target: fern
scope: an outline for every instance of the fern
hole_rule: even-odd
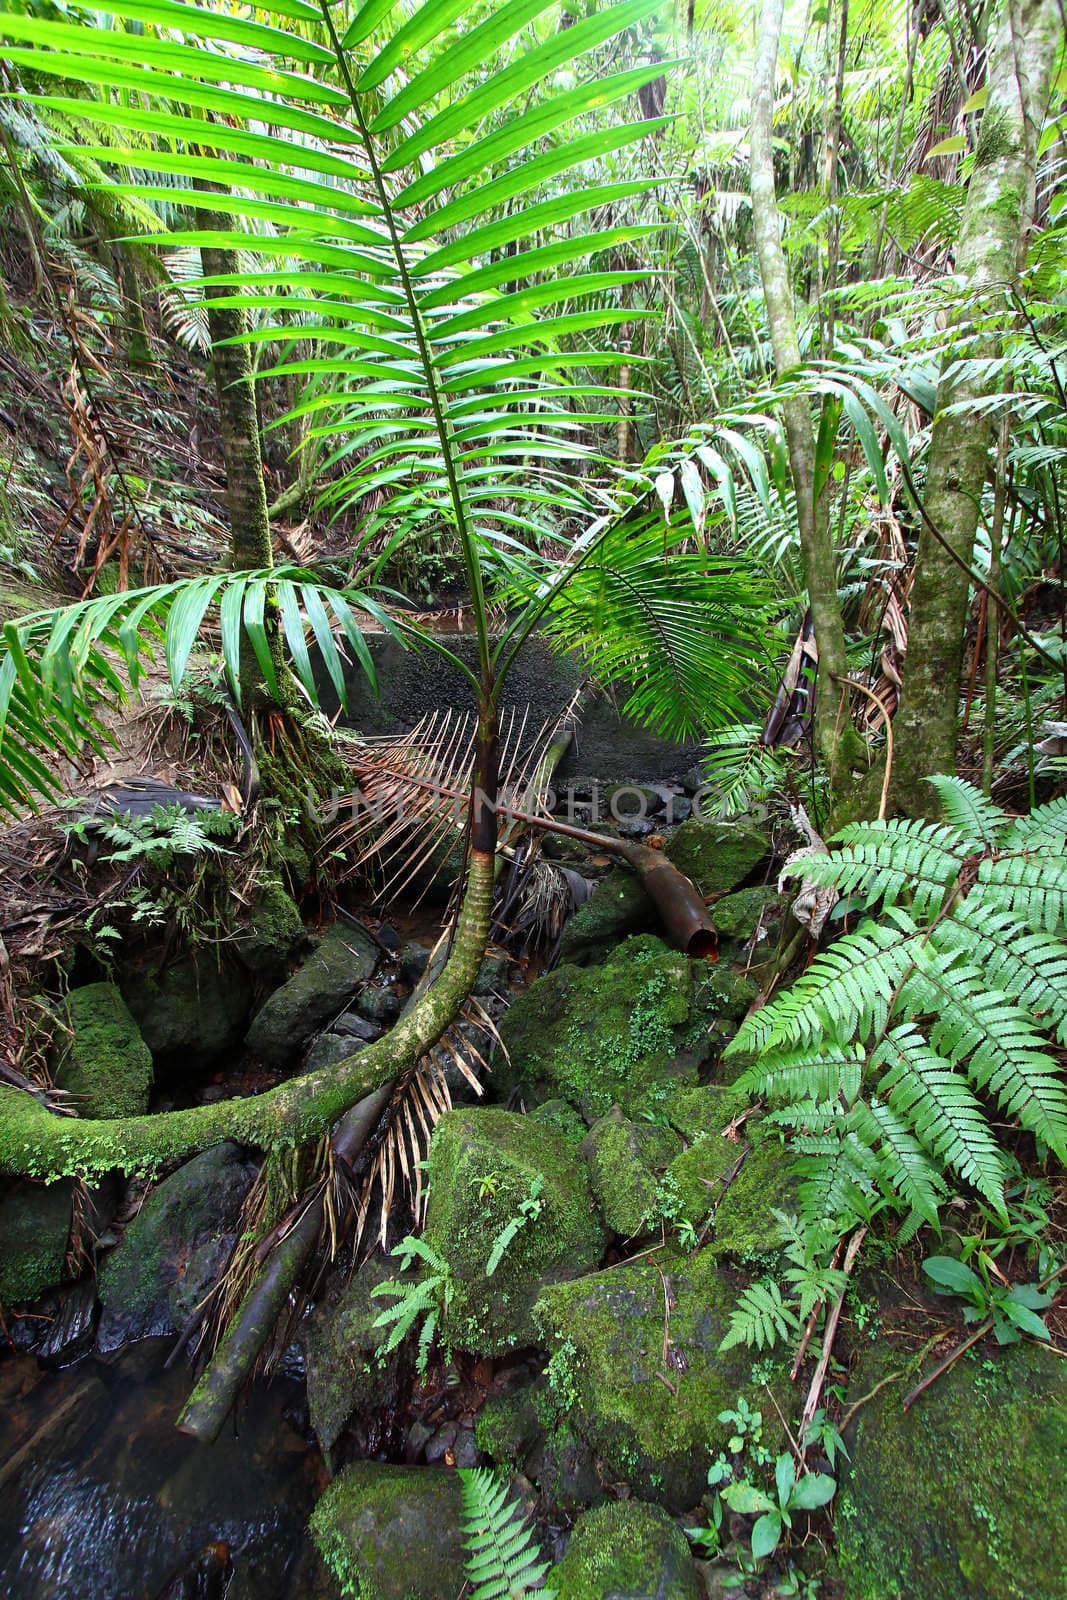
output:
[[[801,1325],[799,1319],[783,1299],[781,1289],[774,1280],[768,1278],[749,1285],[740,1296],[731,1313],[728,1331],[719,1347],[722,1352],[743,1343],[761,1350],[774,1345],[778,1339],[797,1334]]]
[[[1010,1162],[989,1119],[988,1103],[1062,1162],[1067,1161],[1067,1090],[1053,1046],[1067,1044],[1067,940],[1063,935],[1067,887],[1067,803],[1055,802],[1014,821],[961,779],[933,779],[947,817],[941,825],[905,820],[853,825],[833,840],[831,854],[804,859],[804,875],[863,896],[872,915],[818,956],[793,986],[745,1023],[729,1051],[757,1053],[737,1084],[773,1098],[772,1120],[787,1130],[799,1157],[800,1197],[804,1220],[845,1230],[888,1204],[905,1213],[909,1231],[924,1222],[936,1225],[940,1206],[962,1182],[1003,1215]]]
[[[543,1560],[532,1525],[509,1495],[507,1487],[492,1471],[483,1468],[459,1469],[464,1517],[464,1545],[468,1552],[464,1570],[471,1590],[469,1600],[520,1600],[527,1596],[534,1600],[554,1600],[555,1592],[540,1586],[551,1564]]]

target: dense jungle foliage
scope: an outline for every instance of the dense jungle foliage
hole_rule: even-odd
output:
[[[15,1595],[1067,1600],[1067,25],[1061,0],[6,0],[0,17],[0,1581]],[[138,1440],[176,1421],[184,1481],[129,1478],[159,1506],[143,1543],[124,1541],[112,1450],[91,1463],[112,1511],[106,1535],[77,1520],[110,1385],[143,1382],[130,1350],[164,1338],[181,1408],[131,1402]],[[256,1494],[289,1508],[271,1533],[224,1511],[233,1415],[265,1439]],[[291,1442],[272,1450],[270,1408],[286,1384]]]

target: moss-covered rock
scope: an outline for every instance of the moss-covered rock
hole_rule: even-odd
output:
[[[284,977],[293,958],[307,946],[308,934],[295,901],[278,879],[268,879],[257,886],[249,913],[247,927],[238,938],[237,947],[244,963],[257,979],[270,983],[280,982]]]
[[[700,1586],[684,1533],[662,1508],[635,1500],[610,1502],[583,1514],[577,1521],[563,1560],[550,1573],[546,1582],[561,1600],[644,1600],[699,1600]]]
[[[885,1386],[860,1410],[846,1438],[851,1452],[836,1501],[835,1527],[846,1600],[1043,1600],[1067,1600],[1067,1371],[1055,1354],[1038,1344],[1019,1344],[985,1359],[978,1355],[958,1361],[905,1413],[901,1403],[916,1375]],[[884,1345],[864,1351],[850,1391],[861,1398],[901,1363]]]
[[[373,974],[380,952],[371,937],[355,925],[334,926],[288,981],[270,995],[253,1020],[246,1039],[248,1048],[270,1065],[286,1066],[320,1028],[342,1011],[359,986]]]
[[[212,955],[190,955],[167,965],[134,974],[124,981],[123,992],[158,1068],[169,1073],[203,1072],[225,1060],[240,1046],[252,999],[252,985],[246,972],[232,963],[221,967]]]
[[[626,935],[656,928],[658,921],[655,908],[637,875],[628,869],[618,867],[611,870],[569,920],[562,935],[559,959],[562,964],[584,965],[605,958]]]
[[[528,1454],[544,1433],[547,1387],[543,1378],[532,1382],[515,1383],[499,1393],[488,1397],[478,1414],[475,1426],[476,1444],[497,1466],[512,1471],[521,1470]]]
[[[359,1600],[456,1600],[464,1585],[461,1487],[456,1473],[442,1469],[385,1465],[363,1460],[347,1467],[333,1482],[316,1505],[310,1521],[311,1534],[344,1596]]]
[[[0,1306],[6,1307],[34,1300],[61,1282],[72,1219],[72,1186],[68,1180],[46,1186],[21,1182],[0,1200]]]
[[[594,1123],[581,1147],[589,1165],[590,1182],[607,1226],[622,1237],[633,1237],[647,1227],[656,1210],[661,1174],[681,1149],[681,1139],[670,1130],[651,1123],[628,1121],[617,1106]]]
[[[573,1277],[597,1263],[605,1244],[580,1155],[556,1130],[535,1119],[496,1109],[464,1108],[447,1113],[436,1125],[428,1156],[429,1196],[425,1240],[447,1261],[455,1288],[446,1331],[456,1346],[492,1355],[533,1339],[532,1308],[541,1284]],[[517,1218],[523,1218],[490,1278],[486,1264],[501,1233]]]
[[[543,1291],[534,1317],[552,1354],[548,1370],[554,1394],[572,1427],[598,1453],[613,1481],[627,1481],[642,1495],[682,1512],[696,1504],[705,1488],[708,1467],[727,1440],[729,1430],[717,1417],[743,1394],[752,1399],[751,1352],[741,1347],[719,1352],[737,1292],[708,1251],[687,1259],[668,1251]],[[775,1448],[775,1424],[767,1423],[765,1406],[764,1443]],[[792,1400],[783,1392],[781,1403],[787,1413]],[[674,1299],[665,1323],[665,1297]]]
[[[721,938],[749,943],[758,930],[768,937],[777,933],[786,902],[779,894],[774,884],[754,886],[734,892],[717,900],[711,908],[711,918]]]
[[[117,1246],[107,1258],[98,1276],[98,1292],[103,1308],[97,1338],[98,1349],[104,1354],[139,1339],[169,1334],[182,1327],[213,1283],[232,1250],[241,1205],[257,1169],[233,1143],[225,1143],[197,1155],[153,1188]]]
[[[394,1275],[391,1263],[374,1256],[342,1288],[334,1300],[320,1302],[301,1325],[300,1335],[306,1358],[306,1379],[310,1421],[324,1453],[330,1451],[354,1412],[365,1414],[364,1445],[372,1445],[376,1415],[390,1408],[397,1400],[399,1353],[383,1354],[390,1330],[373,1326],[387,1302],[373,1297],[373,1289]]]
[[[678,869],[691,879],[704,896],[725,895],[742,884],[769,853],[769,838],[763,830],[743,821],[730,822],[694,817],[680,825],[666,846],[666,854]]]
[[[694,1007],[694,984],[689,960],[650,934],[627,939],[601,967],[562,966],[541,978],[513,1002],[500,1029],[509,1057],[496,1065],[498,1093],[519,1086],[528,1102],[561,1097],[592,1117],[603,1115],[616,1103],[630,1116],[657,1104],[674,1085],[695,1084],[707,1033]]]
[[[56,1074],[56,1084],[74,1097],[78,1114],[92,1118],[114,1118],[143,1114],[147,1109],[153,1077],[153,1059],[136,1021],[115,985],[101,982],[71,990],[67,1001],[71,1035]]]
[[[736,1120],[751,1107],[748,1095],[726,1086],[711,1085],[674,1095],[665,1110],[672,1123],[689,1141],[687,1148],[670,1161],[665,1180],[677,1216],[700,1228],[714,1209],[715,1221],[706,1245],[713,1253],[743,1259],[764,1255],[772,1246],[775,1228],[774,1209],[795,1210],[796,1199],[791,1157],[777,1130],[750,1114],[739,1127]]]
[[[569,1103],[561,1099],[552,1099],[542,1102],[529,1113],[533,1118],[554,1128],[571,1144],[579,1146],[585,1138],[588,1130],[585,1121]]]

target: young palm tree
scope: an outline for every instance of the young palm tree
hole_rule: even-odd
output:
[[[142,26],[137,34],[10,14],[0,20],[1,54],[26,74],[62,80],[63,94],[32,92],[33,103],[109,131],[94,158],[136,172],[115,183],[122,194],[210,213],[214,227],[177,229],[151,242],[242,252],[243,269],[201,278],[214,310],[267,310],[270,323],[237,339],[291,340],[290,313],[323,354],[276,362],[260,375],[315,379],[315,395],[297,407],[330,440],[328,501],[363,515],[359,555],[388,528],[384,558],[428,526],[447,526],[460,551],[472,604],[478,662],[467,673],[478,712],[465,896],[450,959],[437,982],[388,1037],[339,1065],[247,1099],[114,1123],[52,1117],[27,1096],[0,1090],[0,1170],[45,1174],[144,1165],[230,1137],[261,1147],[324,1134],[350,1106],[434,1044],[475,975],[487,935],[496,843],[496,756],[500,689],[524,639],[542,621],[564,642],[578,640],[605,672],[637,681],[633,707],[669,731],[736,717],[756,664],[761,635],[759,593],[749,573],[685,544],[690,525],[669,526],[639,507],[605,518],[566,470],[578,456],[595,454],[572,437],[612,389],[587,377],[616,363],[612,349],[573,346],[636,316],[610,298],[643,274],[581,267],[595,252],[646,230],[604,227],[613,205],[648,187],[643,179],[614,180],[609,156],[661,125],[659,119],[603,129],[589,119],[663,71],[661,61],[604,76],[571,69],[655,10],[655,0],[623,0],[566,25],[549,0],[501,0],[458,29],[466,0],[428,0],[413,13],[373,0],[350,14],[328,0],[274,0],[270,24],[175,0],[114,0],[110,12]],[[271,619],[275,617],[300,682],[316,696],[309,628],[325,671],[343,698],[344,678],[334,627],[371,672],[359,611],[387,619],[371,590],[337,592],[286,569],[228,574],[95,600],[7,628],[0,668],[0,798],[11,808],[55,787],[45,752],[99,739],[98,700],[124,691],[115,657],[135,683],[142,651],[161,639],[173,680],[180,681],[205,615],[217,604],[224,656],[235,696],[243,637],[272,685]],[[566,563],[553,565],[532,550],[549,514],[592,524]],[[500,638],[490,632],[490,593],[499,585],[513,609]],[[597,223],[562,240],[553,230],[591,212]],[[113,143],[122,130],[139,135],[136,149]],[[72,80],[98,95],[71,99]]]

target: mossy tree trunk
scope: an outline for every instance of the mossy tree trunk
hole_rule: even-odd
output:
[[[993,419],[978,408],[990,385],[979,376],[952,378],[949,369],[967,357],[995,357],[1010,313],[1008,294],[1025,260],[1027,234],[1032,214],[1038,141],[1064,36],[1060,0],[1003,0],[993,32],[987,98],[965,204],[956,259],[960,309],[945,335],[946,354],[929,449],[923,509],[910,607],[909,636],[901,701],[895,722],[896,756],[891,794],[894,808],[916,816],[932,813],[936,799],[924,778],[955,770],[959,693],[970,592],[969,574],[989,461]]]
[[[782,411],[796,503],[802,563],[819,654],[815,731],[816,749],[833,778],[848,784],[854,757],[860,753],[860,743],[847,718],[837,716],[847,664],[844,623],[838,596],[835,555],[825,488],[819,489],[811,411],[807,400],[798,397],[782,401]],[[772,129],[777,64],[785,0],[764,0],[759,23],[759,34],[753,80],[750,140],[750,182],[754,235],[776,371],[780,379],[801,364],[793,297],[781,236],[775,184]]]

